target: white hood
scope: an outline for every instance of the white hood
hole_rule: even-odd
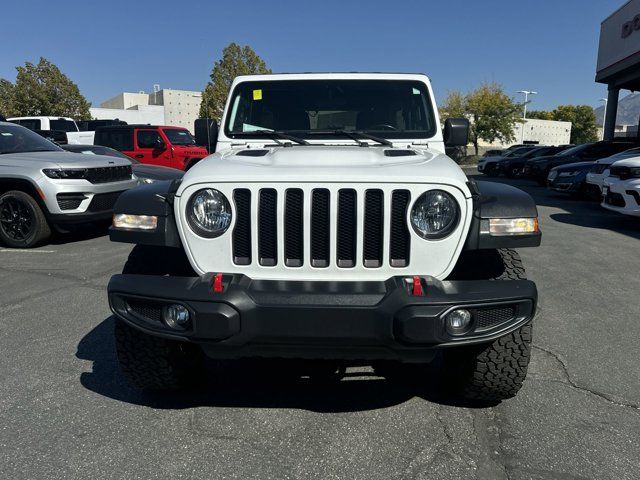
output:
[[[468,197],[467,178],[457,164],[448,157],[439,152],[419,148],[405,149],[377,146],[361,147],[355,146],[305,146],[253,148],[249,151],[266,150],[267,154],[260,156],[246,156],[238,153],[248,151],[235,149],[212,155],[200,162],[186,173],[178,195],[188,186],[202,183],[269,182],[334,183],[434,183],[451,185],[460,188]],[[416,155],[400,156],[386,156],[384,151],[407,151],[412,150]]]

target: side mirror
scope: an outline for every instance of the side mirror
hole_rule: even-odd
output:
[[[195,119],[194,127],[196,144],[207,148],[209,153],[214,153],[216,148],[218,133],[218,125],[216,119],[207,118]]]
[[[462,147],[468,144],[469,133],[470,127],[469,120],[465,118],[450,118],[445,121],[443,136],[444,136],[444,142],[446,147]]]

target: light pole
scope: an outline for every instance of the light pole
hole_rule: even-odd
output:
[[[522,128],[521,143],[524,144],[524,131],[526,122],[526,118],[527,104],[529,103],[528,99],[529,95],[534,95],[538,93],[539,92],[522,90],[523,91],[519,91],[516,93],[524,94],[525,97],[523,115],[523,121]]]
[[[604,140],[605,129],[606,117],[606,112],[607,108],[608,100],[607,98],[601,98],[600,101],[604,102],[603,124],[602,127],[603,134],[602,135],[602,140]]]

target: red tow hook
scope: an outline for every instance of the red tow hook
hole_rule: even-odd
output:
[[[217,273],[214,278],[213,281],[213,292],[218,293],[224,292],[224,288],[222,280],[222,273]]]
[[[421,278],[418,276],[413,276],[413,280],[412,293],[413,296],[424,296],[425,294],[422,285]]]

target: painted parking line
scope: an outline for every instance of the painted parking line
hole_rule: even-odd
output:
[[[0,253],[48,253],[46,254],[52,253],[56,253],[56,251],[50,250],[41,250],[19,249],[0,249]]]

